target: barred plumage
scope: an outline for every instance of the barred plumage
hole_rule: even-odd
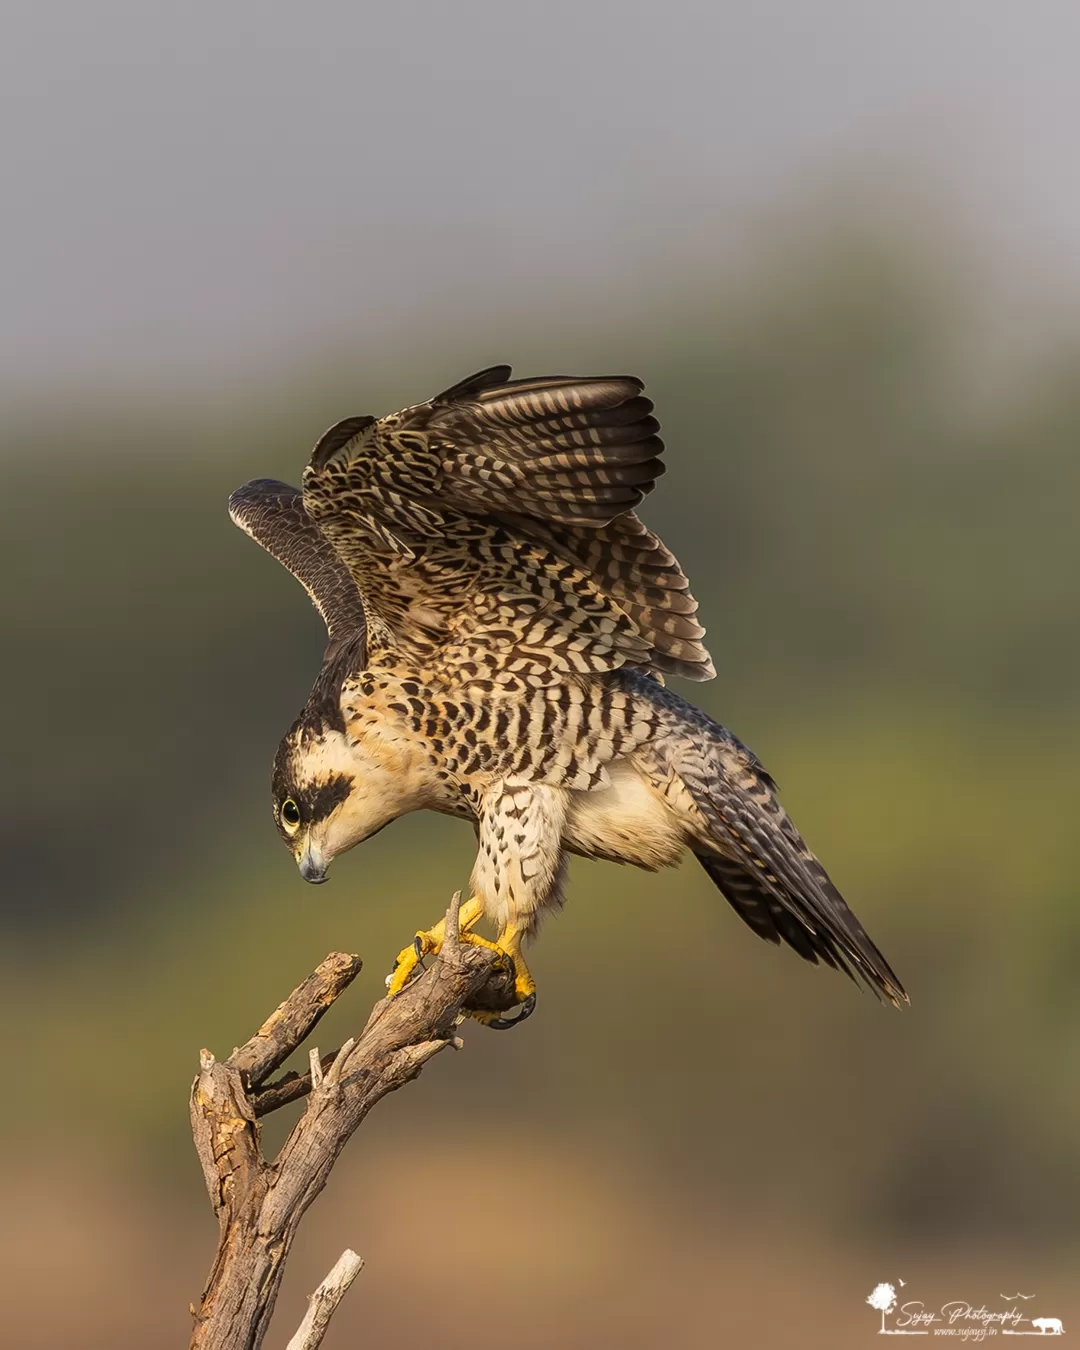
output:
[[[353,417],[334,425],[316,444],[300,490],[264,479],[246,485],[229,502],[234,519],[301,579],[327,623],[331,645],[309,703],[279,749],[274,776],[275,817],[306,878],[321,881],[331,858],[410,809],[430,809],[474,820],[480,843],[466,928],[485,912],[499,927],[499,943],[516,961],[522,1006],[531,1011],[532,987],[520,950],[544,910],[560,904],[567,851],[658,868],[690,849],[756,933],[860,977],[891,1002],[905,998],[897,981],[779,805],[772,780],[732,735],[661,685],[665,673],[703,680],[714,674],[687,579],[673,555],[634,513],[664,468],[653,406],[634,377],[556,377],[510,382],[508,367],[494,367],[423,403],[383,418]],[[392,987],[398,988],[416,963],[405,951]],[[425,951],[438,946],[438,929],[420,935]]]
[[[384,635],[394,651],[432,664],[434,677],[453,684],[462,672],[518,689],[568,673],[593,673],[631,665],[707,678],[713,673],[685,576],[663,544],[630,514],[662,470],[657,422],[637,380],[626,377],[505,382],[509,369],[497,366],[422,404],[380,420],[348,418],[320,438],[304,476],[304,508],[351,570],[364,599],[373,635]]]

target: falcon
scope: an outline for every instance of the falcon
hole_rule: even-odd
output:
[[[426,401],[384,417],[355,416],[335,424],[315,445],[300,489],[265,478],[246,483],[229,498],[231,518],[299,579],[328,627],[328,645],[312,694],[278,748],[271,781],[275,824],[306,882],[322,883],[332,860],[410,811],[431,810],[470,821],[479,839],[470,899],[460,909],[464,940],[494,946],[513,971],[516,1004],[507,1014],[473,1013],[498,1030],[518,1025],[535,1007],[535,986],[522,953],[545,914],[562,906],[569,854],[659,870],[692,853],[735,911],[758,936],[851,975],[897,1006],[908,1001],[903,988],[785,812],[773,779],[737,737],[667,687],[666,676],[705,681],[715,674],[687,578],[673,555],[635,512],[664,469],[659,426],[640,380],[626,376],[558,376],[512,381],[510,367],[497,365]],[[400,992],[444,939],[439,922],[402,951],[387,984],[390,996]],[[472,931],[483,918],[496,930],[494,944]]]

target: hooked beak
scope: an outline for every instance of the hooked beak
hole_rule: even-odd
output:
[[[304,880],[313,884],[321,884],[327,880],[326,871],[329,864],[325,859],[320,848],[309,838],[305,843],[297,859],[299,871]]]

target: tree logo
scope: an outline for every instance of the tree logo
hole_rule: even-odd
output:
[[[885,1324],[885,1316],[896,1308],[896,1292],[894,1286],[889,1283],[878,1283],[865,1301],[873,1308],[881,1312],[882,1319],[881,1334],[888,1334]]]
[[[887,1328],[885,1324],[886,1316],[894,1311],[897,1305],[897,1297],[895,1288],[891,1283],[883,1282],[876,1285],[865,1301],[873,1308],[881,1313],[881,1327],[878,1334],[929,1334],[928,1330],[924,1329],[894,1328]]]

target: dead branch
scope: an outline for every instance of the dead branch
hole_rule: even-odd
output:
[[[331,1318],[338,1305],[364,1264],[361,1258],[350,1249],[346,1250],[310,1298],[308,1310],[297,1331],[289,1342],[285,1350],[316,1350],[321,1344]]]
[[[310,1051],[310,1071],[265,1081],[297,1048],[360,971],[360,958],[333,952],[226,1061],[203,1049],[190,1103],[192,1131],[211,1202],[219,1221],[219,1246],[195,1316],[191,1350],[257,1350],[263,1343],[292,1243],[303,1215],[324,1186],[345,1144],[377,1100],[415,1078],[430,1058],[450,1045],[461,1046],[453,1031],[465,1007],[508,1009],[513,1003],[513,978],[490,949],[460,943],[456,915],[461,896],[454,896],[448,915],[446,942],[435,964],[393,999],[377,1002],[361,1034],[328,1056]],[[321,1342],[328,1320],[360,1267],[342,1273],[341,1261],[314,1296],[295,1345],[314,1348]],[[306,1109],[272,1162],[262,1155],[258,1118],[306,1094]]]

